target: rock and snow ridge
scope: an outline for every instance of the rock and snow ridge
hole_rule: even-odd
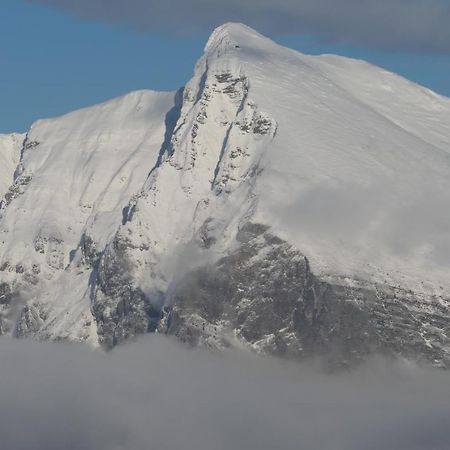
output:
[[[3,198],[9,188],[13,183],[15,171],[19,163],[21,150],[25,136],[20,134],[12,134],[10,135],[0,135],[0,198]]]
[[[188,85],[177,93],[138,92],[58,118],[36,122],[25,137],[0,138],[1,171],[0,250],[0,333],[44,339],[70,339],[111,346],[137,334],[150,331],[169,332],[192,344],[219,347],[242,345],[260,351],[299,357],[323,352],[340,361],[359,359],[374,350],[427,359],[438,365],[449,365],[450,226],[450,100],[365,62],[334,56],[307,56],[278,45],[242,24],[225,24],[213,33]]]

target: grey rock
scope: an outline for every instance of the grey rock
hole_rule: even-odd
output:
[[[450,312],[448,298],[446,305],[397,288],[374,285],[349,286],[322,281],[312,273],[307,258],[284,241],[271,234],[267,227],[256,224],[248,224],[239,231],[237,238],[242,243],[239,249],[211,266],[200,268],[189,274],[177,285],[170,320],[166,322],[167,332],[190,344],[221,348],[232,344],[234,338],[258,352],[297,359],[321,356],[332,366],[351,366],[363,360],[370,354],[379,353],[424,361],[443,367],[450,366],[449,340],[450,326]]]

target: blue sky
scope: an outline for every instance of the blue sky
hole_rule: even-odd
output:
[[[44,5],[17,0],[0,0],[0,132],[24,131],[37,119],[61,114],[77,108],[93,104],[136,89],[173,90],[183,85],[190,78],[195,62],[200,55],[211,28],[207,26],[188,33],[172,37],[161,29],[138,31],[115,22],[100,22],[82,19],[73,14]],[[360,47],[350,44],[320,41],[315,36],[294,34],[283,36],[276,29],[272,36],[279,42],[306,53],[335,53],[365,59],[401,74],[440,93],[450,96],[450,57],[448,53],[420,50],[405,52],[394,51],[385,45],[380,46],[370,43]]]

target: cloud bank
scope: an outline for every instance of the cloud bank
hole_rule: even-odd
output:
[[[209,31],[213,27],[228,21],[236,21],[243,22],[261,31],[272,35],[289,34],[311,35],[339,42],[345,42],[416,51],[450,52],[450,0],[252,0],[164,0],[28,0],[29,2],[62,8],[72,12],[83,18],[130,26],[143,31],[174,33]]]
[[[421,261],[425,268],[448,268],[450,263],[449,220],[450,216],[445,206],[450,203],[450,193],[442,190],[439,185],[434,185],[426,180],[422,182],[420,190],[412,191],[409,195],[409,203],[402,203],[389,188],[390,182],[380,179],[373,187],[363,188],[350,184],[313,186],[297,198],[293,198],[288,205],[281,205],[276,208],[275,215],[282,218],[284,227],[288,228],[291,233],[298,233],[300,223],[302,232],[317,241],[325,240],[332,236],[347,248],[355,244],[359,251],[367,251],[372,262],[379,252],[390,257],[411,258]],[[376,241],[378,248],[374,249],[373,244],[367,245]],[[383,267],[384,263],[379,261],[379,267]]]
[[[30,450],[138,450],[142,449],[193,450],[271,450],[279,448],[285,450],[400,450],[447,449],[450,441],[450,406],[449,373],[421,370],[404,364],[375,360],[353,374],[325,375],[309,367],[289,364],[245,354],[214,354],[187,349],[168,339],[152,336],[137,343],[122,347],[111,353],[94,352],[85,347],[66,344],[41,344],[0,338],[0,442],[2,448]]]

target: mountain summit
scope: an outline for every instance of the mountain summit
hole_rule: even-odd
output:
[[[86,340],[94,345],[113,346],[142,332],[172,333],[190,344],[221,348],[237,345],[296,358],[322,354],[339,363],[351,363],[376,350],[445,365],[450,364],[450,281],[448,274],[450,255],[450,100],[366,62],[335,56],[307,56],[280,46],[242,24],[226,24],[213,32],[188,84],[177,93],[138,92],[57,118],[35,122],[20,146],[13,147],[16,138],[0,137],[0,160],[17,161],[1,170],[10,185],[2,189],[0,216],[0,333],[44,339]]]

